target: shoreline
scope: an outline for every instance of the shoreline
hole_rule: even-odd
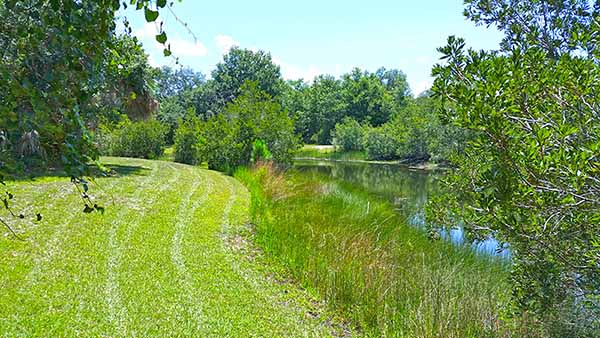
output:
[[[370,160],[342,159],[337,159],[322,157],[294,157],[292,161],[322,161],[344,163],[357,163],[372,164],[389,165],[393,165],[403,167],[414,170],[431,171],[441,171],[450,170],[451,168],[433,163],[427,162],[419,164],[411,164],[403,163],[399,161],[392,161]]]

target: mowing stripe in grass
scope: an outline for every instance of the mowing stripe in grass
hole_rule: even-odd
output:
[[[173,237],[171,255],[173,264],[175,265],[177,271],[178,281],[181,285],[182,291],[188,307],[188,314],[195,324],[196,330],[201,330],[203,313],[201,303],[202,302],[194,301],[192,281],[192,277],[187,269],[182,250],[182,242],[187,226],[194,223],[192,219],[197,208],[205,203],[213,189],[213,182],[204,175],[202,181],[196,169],[195,177],[192,188],[181,203],[179,211],[178,220],[175,226],[175,233]],[[190,205],[190,201],[200,184],[204,184],[204,192]]]
[[[126,299],[124,303],[128,307],[127,319],[129,326],[137,328],[131,335],[141,336],[166,334],[164,332],[186,332],[188,325],[192,320],[188,314],[188,302],[183,294],[184,290],[180,285],[177,269],[172,259],[172,242],[176,232],[175,226],[180,217],[185,217],[184,212],[188,203],[183,200],[187,195],[191,198],[198,192],[203,193],[194,182],[199,182],[198,178],[199,170],[193,167],[176,165],[177,170],[182,173],[180,178],[161,195],[159,202],[144,214],[140,223],[132,232],[125,250],[119,276]]]
[[[76,194],[58,195],[53,211],[49,210],[44,224],[30,229],[32,241],[23,243],[0,238],[0,282],[4,287],[0,289],[0,336],[89,336],[98,337],[179,336],[327,336],[329,329],[321,324],[325,319],[305,315],[312,309],[307,298],[292,285],[279,284],[266,277],[270,268],[262,261],[249,259],[242,253],[233,251],[222,242],[224,231],[234,235],[246,228],[241,225],[248,217],[248,193],[239,182],[222,174],[186,165],[130,159],[109,158],[104,160],[109,164],[121,166],[129,175],[99,179],[115,197],[115,205],[106,205],[106,214],[83,215],[77,206],[80,201]],[[32,205],[47,205],[44,201],[47,195],[56,194],[56,188],[44,184],[37,185],[42,192],[29,195]],[[153,168],[148,177],[132,174],[129,167]],[[49,250],[55,251],[49,258],[44,254]],[[41,262],[38,268],[32,263],[37,260]],[[66,180],[60,187],[71,185]]]
[[[122,208],[111,224],[109,229],[108,250],[109,255],[107,267],[106,298],[108,309],[108,320],[116,328],[116,332],[127,332],[124,321],[125,313],[126,309],[122,306],[120,293],[118,284],[116,280],[115,272],[116,268],[121,262],[121,251],[116,238],[117,227],[123,223],[124,216],[130,211],[128,209]],[[142,181],[138,189],[132,198],[135,201],[139,200],[142,192],[149,184],[156,182],[156,178],[158,166],[157,162],[152,165],[151,174]],[[139,221],[139,218],[135,218],[135,221]],[[152,204],[152,202],[147,203]]]

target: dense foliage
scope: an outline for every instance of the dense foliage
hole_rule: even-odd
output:
[[[365,128],[362,126],[355,120],[353,118],[347,117],[340,123],[336,124],[334,131],[333,140],[333,144],[341,150],[345,151],[362,150],[365,134]]]
[[[84,213],[105,210],[93,202],[88,192],[88,179],[82,178],[91,174],[90,164],[95,163],[97,168],[104,169],[98,161],[99,153],[90,130],[116,109],[124,108],[135,114],[143,114],[154,109],[156,102],[150,97],[145,75],[145,56],[140,58],[140,48],[135,40],[117,37],[115,14],[127,4],[110,0],[88,1],[64,0],[16,1],[0,1],[0,140],[0,183],[4,185],[7,179],[23,175],[35,170],[43,171],[51,167],[60,167],[77,187],[84,204]],[[167,1],[132,0],[128,3],[143,11],[147,21],[156,21],[162,8],[167,7]],[[12,216],[25,217],[12,211],[9,200],[13,198],[12,193],[5,191],[8,197],[3,199],[3,206]],[[167,39],[166,34],[161,31],[156,40],[164,45]],[[170,55],[169,47],[165,46],[164,55]],[[11,229],[4,219],[0,217],[0,222]],[[36,221],[43,217],[37,213]]]
[[[148,120],[150,121],[126,122],[119,127],[103,135],[101,140],[105,143],[101,146],[105,155],[152,159],[156,159],[162,155],[166,143],[165,141],[166,127],[156,120]]]
[[[466,0],[466,16],[475,22],[497,26],[505,35],[500,51],[467,51],[464,39],[449,37],[447,46],[440,48],[445,63],[436,66],[434,92],[443,102],[442,119],[472,131],[473,139],[455,161],[460,168],[448,178],[448,188],[454,193],[444,197],[434,208],[451,211],[463,219],[467,227],[478,236],[494,235],[501,240],[509,243],[513,256],[513,300],[518,310],[532,314],[544,323],[549,336],[591,336],[600,332],[600,140],[599,89],[600,79],[597,9],[584,0],[554,1],[496,1]]]
[[[249,164],[251,160],[253,145],[256,140],[262,140],[272,155],[273,160],[282,164],[290,164],[294,153],[298,146],[298,141],[293,131],[293,125],[292,121],[278,103],[273,100],[268,94],[259,90],[258,85],[254,82],[248,82],[241,89],[242,94],[231,103],[226,106],[222,113],[207,120],[204,125],[202,133],[206,141],[204,152],[209,168],[228,172],[232,172],[239,166]]]
[[[264,92],[272,97],[278,96],[281,90],[281,75],[279,66],[275,65],[269,53],[262,51],[255,52],[247,49],[242,49],[234,47],[223,57],[223,61],[217,64],[215,69],[212,73],[217,98],[225,104],[232,101],[242,93],[242,86],[248,81],[256,83],[257,89]]]
[[[175,161],[177,162],[195,165],[202,163],[202,152],[205,141],[202,137],[201,130],[201,122],[196,116],[189,116],[184,120],[179,122],[179,126],[175,133],[174,141],[175,155]]]
[[[375,74],[355,68],[352,72],[344,75],[339,79],[326,75],[318,76],[311,85],[296,81],[288,83],[284,91],[282,100],[284,105],[296,119],[296,131],[301,135],[303,140],[308,143],[331,144],[333,140],[333,129],[347,117],[352,118],[360,123],[378,126],[388,121],[397,109],[402,108],[410,97],[410,93],[405,75],[400,70],[388,70],[381,68]]]
[[[383,127],[371,128],[365,133],[364,146],[368,159],[373,160],[392,160],[396,158],[396,150],[401,146],[392,135],[392,133],[387,126],[381,126]]]

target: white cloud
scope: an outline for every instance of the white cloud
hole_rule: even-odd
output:
[[[208,50],[204,44],[191,38],[185,39],[176,36],[174,37],[167,34],[168,36],[167,45],[171,45],[171,50],[176,57],[192,57],[205,56],[208,54]],[[157,23],[145,23],[142,27],[133,31],[133,35],[143,42],[144,47],[150,55],[150,50],[162,54],[164,46],[158,43],[155,38],[159,31]]]
[[[303,68],[298,66],[286,63],[275,57],[273,57],[273,62],[280,66],[281,72],[284,79],[288,80],[292,80],[303,79],[308,82],[312,81],[318,75],[322,74],[321,70],[318,67],[311,65],[307,68]]]
[[[410,86],[413,92],[413,95],[417,96],[426,90],[430,89],[433,83],[433,79],[426,79],[428,80],[423,80],[411,83]]]
[[[226,35],[220,35],[222,34],[215,36],[215,41],[221,52],[223,54],[227,53],[231,48],[235,46],[239,46],[239,43],[234,39],[230,36]]]
[[[171,50],[175,56],[190,57],[205,56],[208,54],[208,50],[205,45],[198,41],[194,42],[193,41],[177,38],[172,40],[168,40],[166,44],[170,44]]]
[[[145,23],[142,27],[133,31],[133,35],[137,37],[139,39],[150,38],[154,39],[154,38],[158,33],[158,28],[156,24],[154,23]]]

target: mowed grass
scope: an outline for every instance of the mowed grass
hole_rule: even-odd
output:
[[[96,200],[107,208],[105,214],[83,214],[80,200],[66,177],[42,177],[33,182],[10,182],[16,197],[15,202],[21,210],[40,212],[45,216],[41,223],[19,222],[13,224],[24,241],[0,232],[0,335],[4,337],[19,336],[58,337],[75,336],[100,337],[185,336],[193,337],[304,336],[328,336],[335,332],[321,306],[292,284],[279,282],[278,275],[265,265],[262,256],[254,252],[245,240],[249,196],[247,190],[233,178],[195,167],[160,161],[108,158],[104,162],[117,170],[116,176],[97,179],[98,185],[91,188]]]
[[[389,204],[365,193],[342,186],[325,178],[319,179],[310,178],[294,172],[282,173],[267,165],[253,170],[239,170],[235,175],[247,185],[252,194],[252,218],[256,224],[256,241],[272,259],[285,265],[296,280],[319,294],[335,309],[351,320],[361,334],[367,336],[412,337],[494,337],[527,336],[510,330],[513,323],[502,321],[502,312],[509,289],[507,265],[493,258],[478,256],[466,248],[459,248],[443,241],[432,241],[420,230],[408,226]]]

